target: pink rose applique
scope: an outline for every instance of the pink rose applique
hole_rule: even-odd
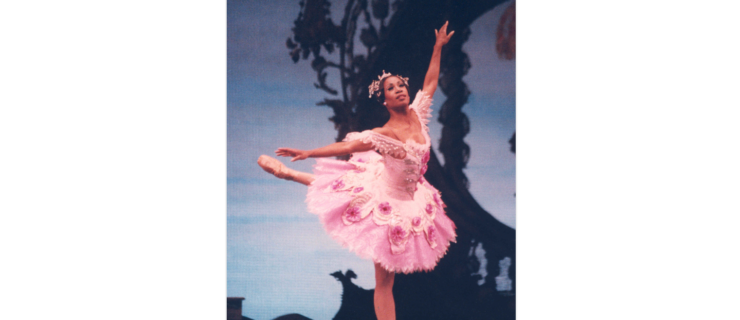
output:
[[[343,181],[340,179],[333,181],[331,186],[333,191],[334,190],[335,190],[343,188],[345,186]]]
[[[361,214],[360,210],[357,206],[353,206],[348,208],[345,212],[345,216],[347,221],[356,222],[361,220]]]
[[[416,217],[412,219],[412,223],[413,225],[418,227],[421,223],[421,219],[420,217]]]
[[[422,175],[423,176],[426,172],[428,168],[428,166],[429,165],[425,164],[424,165],[421,169],[420,171],[420,175]]]
[[[406,235],[406,233],[401,226],[396,226],[391,229],[391,241],[395,243],[401,243],[404,239]]]
[[[434,242],[436,237],[436,233],[437,233],[436,229],[434,226],[430,226],[428,229],[428,233],[427,231],[428,237],[430,242]]]
[[[436,235],[437,231],[435,227],[434,226],[430,226],[427,230],[426,234],[428,243],[432,249],[436,248]]]
[[[382,214],[386,215],[391,213],[391,209],[392,209],[388,202],[384,202],[380,204],[379,204],[378,208]]]
[[[433,195],[434,200],[437,205],[437,206],[442,207],[443,205],[443,203],[439,196],[439,194],[435,192]]]
[[[353,191],[354,193],[358,193],[364,190],[364,188],[362,187],[356,187]]]
[[[434,206],[430,203],[426,205],[425,210],[428,214],[432,214],[434,210]]]

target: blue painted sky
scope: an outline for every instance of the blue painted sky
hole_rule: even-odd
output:
[[[374,288],[373,263],[358,258],[334,242],[325,234],[316,217],[307,212],[305,204],[305,186],[272,178],[255,165],[259,154],[272,154],[277,147],[283,146],[310,149],[332,143],[336,133],[328,119],[332,114],[330,108],[314,106],[327,95],[314,88],[315,76],[307,60],[294,64],[288,55],[285,41],[291,34],[291,28],[300,8],[296,1],[228,1],[228,103],[227,144],[228,206],[227,295],[244,297],[244,315],[257,319],[271,319],[282,314],[296,312],[314,319],[329,319],[338,311],[341,285],[328,274],[338,270],[353,269],[358,275],[357,284],[366,288]],[[515,129],[515,61],[501,61],[495,53],[495,28],[504,7],[499,7],[477,20],[465,48],[471,59],[472,67],[465,79],[472,93],[468,103],[462,110],[471,118],[471,132],[465,139],[473,151],[466,172],[471,182],[470,190],[482,206],[507,225],[515,227],[515,156],[508,151],[508,140]],[[441,125],[434,120],[429,124],[435,150],[441,134]],[[346,1],[332,1],[332,16],[335,23],[341,19],[340,12]],[[315,161],[311,159],[291,164],[293,168],[309,172]],[[438,89],[433,107],[434,117],[445,96]],[[329,74],[330,81],[336,81],[336,74]]]

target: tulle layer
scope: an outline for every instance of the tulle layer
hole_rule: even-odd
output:
[[[342,245],[362,258],[374,260],[390,272],[407,273],[432,270],[446,253],[450,243],[455,241],[456,236],[454,223],[444,214],[444,205],[439,198],[437,190],[425,181],[419,183],[412,200],[400,200],[396,197],[388,196],[394,192],[380,178],[383,167],[383,160],[376,152],[354,154],[352,161],[342,161],[326,159],[319,159],[314,169],[315,179],[308,188],[307,200],[308,210],[317,215],[328,234]]]

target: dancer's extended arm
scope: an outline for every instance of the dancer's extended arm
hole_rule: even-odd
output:
[[[454,31],[448,34],[447,31],[448,21],[439,30],[435,30],[436,39],[430,64],[424,80],[423,91],[427,93],[431,98],[436,90],[438,82],[440,69],[441,49],[449,40],[454,33]]]
[[[291,162],[298,160],[302,160],[311,157],[315,158],[326,157],[340,156],[358,152],[368,151],[373,149],[373,145],[370,143],[364,143],[358,139],[353,141],[346,141],[334,143],[330,145],[311,150],[303,150],[288,148],[279,148],[275,151],[277,156],[292,157]]]

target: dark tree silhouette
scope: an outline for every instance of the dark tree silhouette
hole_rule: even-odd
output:
[[[480,206],[468,191],[468,180],[463,171],[470,156],[470,147],[463,141],[470,129],[470,121],[462,111],[470,92],[463,78],[471,66],[468,56],[462,49],[470,34],[470,25],[484,13],[505,1],[499,0],[398,0],[391,3],[387,0],[347,0],[342,21],[337,25],[330,18],[330,3],[326,0],[305,0],[300,2],[301,10],[293,29],[293,35],[286,43],[294,62],[312,57],[311,66],[317,73],[316,87],[333,96],[318,103],[333,108],[334,115],[330,118],[338,132],[336,140],[341,141],[348,132],[366,130],[383,125],[390,118],[386,109],[368,97],[367,87],[383,70],[410,77],[410,95],[420,90],[430,60],[435,39],[433,31],[449,20],[448,30],[456,31],[450,42],[443,48],[440,72],[439,87],[446,97],[439,113],[439,121],[443,126],[439,149],[443,156],[445,165],[441,165],[433,149],[425,178],[442,192],[442,197],[447,206],[447,215],[457,224],[458,242],[451,245],[449,251],[432,273],[397,274],[394,288],[398,319],[514,319],[516,278],[515,231],[497,220]],[[497,33],[497,52],[503,59],[513,59],[515,52],[515,12],[513,3],[505,12]],[[497,292],[495,277],[500,273],[498,261],[508,256],[512,260],[509,276],[514,281],[512,291]],[[477,285],[482,276],[477,274],[481,264],[474,253],[479,244],[485,251],[487,277],[483,285]],[[332,88],[327,80],[329,70],[336,70],[341,87]],[[323,53],[339,52],[338,61],[329,61]],[[334,274],[338,280],[351,283],[350,275]],[[359,27],[359,42],[365,49],[354,48]]]

